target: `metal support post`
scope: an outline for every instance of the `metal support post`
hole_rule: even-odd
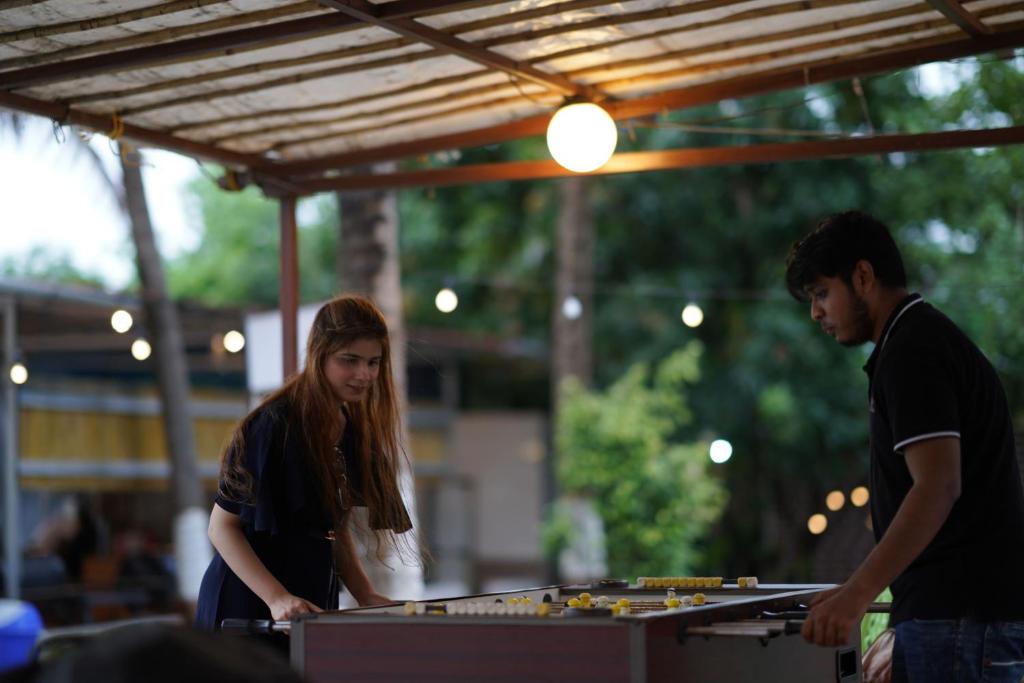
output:
[[[3,455],[3,529],[5,591],[8,598],[16,599],[20,596],[21,563],[18,472],[17,403],[16,388],[8,373],[16,358],[16,300],[11,296],[2,300],[3,332],[3,365],[0,383],[3,387],[3,415],[2,419]]]

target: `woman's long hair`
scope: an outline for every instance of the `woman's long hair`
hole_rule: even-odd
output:
[[[363,401],[346,404],[347,418],[356,432],[363,481],[356,483],[367,507],[370,527],[377,532],[379,557],[383,544],[401,551],[409,546],[398,542],[396,535],[409,529],[411,525],[401,497],[398,476],[403,453],[399,441],[399,403],[394,383],[388,330],[383,315],[370,299],[356,295],[341,295],[324,304],[317,313],[308,339],[305,368],[268,396],[240,422],[223,454],[221,468],[222,494],[236,500],[252,500],[252,478],[244,464],[245,430],[256,415],[270,404],[284,399],[288,406],[287,422],[290,429],[300,429],[306,446],[307,466],[319,488],[320,503],[335,528],[346,522],[347,512],[339,505],[337,491],[344,485],[334,447],[342,435],[342,416],[337,398],[325,375],[325,366],[330,356],[359,340],[370,339],[381,343],[382,352],[378,376]]]

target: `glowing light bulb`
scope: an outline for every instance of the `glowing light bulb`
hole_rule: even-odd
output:
[[[606,163],[614,153],[617,141],[617,130],[614,121],[604,108],[592,103],[576,103],[563,106],[553,115],[547,130],[547,143],[549,151],[556,162],[568,170],[580,173],[585,173],[598,169]]]
[[[729,460],[733,453],[733,449],[731,443],[723,439],[716,439],[710,445],[710,457],[713,462],[717,464],[721,464]]]
[[[21,363],[14,363],[11,367],[9,373],[11,381],[15,384],[21,385],[27,382],[28,376],[27,368]]]
[[[231,330],[224,335],[223,341],[224,349],[230,353],[237,353],[243,349],[246,341],[244,335],[236,330]]]
[[[824,514],[818,513],[811,516],[808,520],[807,526],[811,534],[818,535],[822,533],[826,530],[828,524],[827,519]]]
[[[837,511],[841,509],[845,503],[845,496],[841,491],[833,490],[826,496],[826,507],[831,511]]]
[[[582,304],[576,296],[570,294],[564,301],[562,307],[562,312],[565,318],[572,320],[578,319],[582,313]]]
[[[703,322],[704,316],[702,309],[696,303],[689,303],[684,308],[681,315],[681,318],[684,324],[691,328],[695,328]]]
[[[445,313],[450,313],[456,309],[458,305],[458,298],[455,292],[449,288],[442,288],[437,294],[435,298],[435,305],[440,312]]]
[[[850,500],[853,505],[857,507],[862,507],[867,504],[869,497],[869,490],[863,486],[858,486],[851,491],[850,496]]]
[[[131,329],[133,323],[133,319],[131,315],[127,310],[119,309],[112,314],[110,321],[112,328],[119,333],[124,333]]]
[[[147,359],[151,355],[152,349],[150,344],[144,339],[141,338],[134,341],[131,347],[131,355],[137,360],[142,361]]]

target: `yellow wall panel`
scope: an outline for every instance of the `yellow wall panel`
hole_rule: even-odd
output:
[[[443,462],[446,458],[447,446],[446,435],[443,431],[435,430],[410,430],[409,439],[409,455],[415,462]]]
[[[22,409],[20,413],[19,428],[20,455],[25,459],[100,460],[163,461],[167,457],[162,417],[153,415],[131,415],[33,409]],[[234,419],[200,417],[193,420],[197,451],[201,461],[216,462],[236,423]]]

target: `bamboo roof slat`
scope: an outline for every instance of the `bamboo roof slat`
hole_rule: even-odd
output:
[[[211,69],[200,75],[194,75],[187,79],[168,79],[128,91],[84,94],[66,97],[65,101],[80,103],[102,101],[118,95],[123,96],[168,89],[226,78],[245,73],[264,72],[299,65],[314,64],[357,54],[366,54],[377,51],[384,51],[411,44],[413,40],[406,38],[393,38],[372,44],[365,44],[358,47],[306,55],[299,57],[266,60],[218,71]],[[515,13],[511,16],[498,16],[452,25],[448,29],[451,33],[456,34],[547,15],[560,11],[560,5],[552,5]],[[309,6],[320,7],[319,3],[307,2],[291,7],[273,9],[274,15],[266,14],[266,19],[298,11],[309,11]],[[610,0],[572,0],[564,4],[576,9],[608,4]],[[9,67],[13,68],[31,63],[27,57],[0,63],[0,70]],[[108,50],[129,45],[125,40],[116,44],[104,44]],[[146,36],[135,36],[130,44],[136,44]],[[255,15],[246,15],[248,23],[257,19]],[[720,2],[737,2],[746,0],[716,0]],[[74,56],[65,53],[64,57]]]
[[[944,15],[952,22],[958,26],[966,33],[971,36],[982,36],[991,33],[992,29],[987,26],[977,17],[967,10],[956,0],[928,0],[929,4]]]
[[[863,77],[920,64],[1024,47],[1024,0],[318,0],[45,0],[0,0],[0,106],[47,116],[59,122],[108,133],[124,122],[124,137],[138,144],[161,146],[249,172],[269,192],[284,194],[307,191],[319,177],[359,165],[542,134],[551,113],[566,95],[600,100],[617,121],[628,121],[672,110],[858,76]]]
[[[227,78],[246,73],[255,73],[281,69],[296,65],[313,64],[359,53],[368,54],[375,51],[383,51],[407,45],[414,42],[409,38],[393,39],[362,45],[346,55],[344,51],[335,50],[291,59],[268,59],[252,64],[219,71],[209,70],[201,75],[178,79],[165,79],[150,85],[116,92],[98,92],[92,87],[83,88],[89,94],[77,95],[65,95],[62,100],[79,104],[108,100],[115,96],[123,97],[174,88]],[[509,22],[510,18],[502,17],[501,23],[492,18],[452,25],[449,29],[452,34],[475,31],[487,26],[502,25]],[[526,31],[497,37],[480,43],[486,48],[529,40],[534,32]],[[549,14],[560,5],[554,5],[516,13],[510,17],[521,22],[520,15],[536,16],[540,13]],[[747,0],[703,0],[698,6],[724,6]],[[563,4],[590,6],[608,4],[606,0],[573,0]],[[564,32],[579,30],[573,25],[563,25],[557,30]],[[601,23],[605,25],[613,21],[606,18]],[[644,12],[643,16],[650,18],[651,12]],[[543,60],[530,60],[531,65]],[[587,23],[587,28],[593,28],[592,22]]]
[[[826,30],[836,30],[919,13],[925,10],[916,4],[873,15],[809,26],[773,34],[753,36],[745,39],[705,46],[701,45],[677,52],[674,56],[682,58],[694,54],[775,41],[820,33]],[[418,84],[405,89],[393,89],[333,104],[329,103],[294,109],[277,110],[265,113],[269,117],[285,116],[341,108],[364,103],[380,98],[394,97],[402,92],[409,92],[447,81],[455,83],[460,80],[456,77]],[[613,41],[580,48],[573,48],[535,57],[529,62],[534,63],[557,60],[591,50],[603,52],[630,42],[649,40],[689,29],[686,25],[662,29],[652,33],[629,36]],[[404,106],[414,107],[433,102],[433,97],[404,102]],[[261,118],[260,112],[231,118],[231,123]],[[214,125],[214,120],[194,124],[186,127],[199,128]],[[317,117],[312,123],[325,123],[334,119],[328,117]],[[448,101],[463,97],[463,92],[449,94]],[[509,84],[496,84],[496,88],[508,88]],[[256,128],[249,131],[264,133],[265,129]],[[278,127],[283,129],[288,126],[278,123]],[[296,126],[303,125],[300,121],[292,123]]]
[[[26,56],[0,60],[0,70],[16,69],[28,66],[65,60],[84,55],[105,52],[112,52],[119,49],[161,42],[189,35],[195,35],[230,27],[236,28],[247,25],[256,24],[297,14],[306,14],[323,11],[321,6],[313,0],[305,0],[300,2],[247,13],[243,15],[230,16],[199,22],[192,22],[128,35],[121,38],[87,42],[50,51],[30,53]]]
[[[134,108],[122,100],[133,95],[193,85],[218,77],[227,77],[243,73],[258,73],[265,69],[276,70],[295,65],[318,62],[314,55],[292,59],[262,62],[226,71],[210,73],[198,77],[164,80],[153,85],[123,90],[118,93],[97,91],[95,84],[89,83],[87,89],[89,95],[63,95],[63,101],[78,104],[108,100],[117,94],[120,103],[117,107],[133,113],[139,113],[161,107],[159,103],[151,103],[141,108]],[[737,21],[736,16],[725,16],[714,21],[675,27],[677,31],[692,30],[697,31],[716,25]],[[508,35],[484,42],[486,46],[525,41],[531,33],[527,32]],[[364,50],[368,52],[388,47],[393,47],[405,44],[392,40],[352,49],[352,54]],[[803,5],[791,2],[770,9],[770,14],[799,11]],[[302,78],[312,80],[322,75],[331,75],[333,70],[306,73]],[[706,1],[696,4],[724,7],[731,3],[720,0]],[[765,12],[757,10],[752,13],[744,13],[738,18],[745,19],[765,16]],[[252,85],[253,90],[230,90],[229,95],[235,95],[260,89]],[[216,90],[205,90],[201,93],[208,98],[217,97]],[[527,61],[532,64],[551,60],[542,56]],[[457,26],[455,30],[471,29],[472,23]],[[414,60],[432,54],[422,51]],[[377,66],[372,60],[366,60],[366,64],[372,68]],[[848,3],[852,0],[830,0],[839,4]],[[622,16],[636,19],[638,15],[634,13]],[[619,44],[634,40],[628,37],[620,40]],[[643,11],[643,17],[649,19],[652,13]],[[663,30],[658,36],[667,35],[671,31]],[[270,87],[276,87],[279,81],[271,81]],[[599,49],[608,49],[604,45],[598,44]],[[571,26],[563,26],[562,30],[569,30]],[[674,16],[680,12],[672,11]]]
[[[171,43],[164,43],[108,55],[102,55],[24,69],[13,73],[0,72],[0,86],[11,89],[41,84],[98,73],[108,73],[168,62],[178,58],[202,56],[209,57],[221,52],[249,47],[265,47],[267,42],[287,37],[322,35],[333,30],[361,25],[359,21],[341,14],[328,12],[314,17],[270,24]],[[475,0],[433,0],[429,4],[423,0],[393,0],[381,12],[382,16],[398,18],[415,15],[425,8],[458,7]]]
[[[783,57],[822,51],[831,45],[831,39],[788,49],[775,48],[768,52],[746,55],[725,60],[711,60],[665,71],[654,72],[643,76],[596,82],[600,88],[613,92],[637,87],[638,83],[677,80],[681,77],[725,71],[746,64],[777,60]],[[281,149],[298,143],[337,139],[352,135],[365,135],[374,131],[396,126],[406,126],[438,114],[424,113],[392,119],[389,115],[419,107],[436,107],[437,101],[422,99],[399,108],[367,111],[331,120],[325,119],[308,124],[282,125],[270,131],[275,132],[327,126],[334,128],[339,124],[354,120],[363,120],[362,124],[346,130],[334,130],[328,133],[293,140],[284,145],[279,144],[274,148]],[[458,92],[445,99],[449,103],[466,98],[475,98],[487,92],[496,95],[490,99],[461,107],[453,106],[446,108],[446,113],[460,113],[510,104],[523,95],[501,96],[499,92],[514,89],[509,85],[475,88]],[[917,24],[881,31],[870,31],[869,36],[877,38],[903,34],[912,36],[922,31],[922,24]],[[672,60],[676,55],[664,55],[642,60],[644,65],[665,59]],[[267,131],[248,131],[248,135],[263,136]],[[582,70],[568,74],[575,78],[590,70]],[[549,100],[546,104],[553,108],[558,102]],[[766,36],[765,42],[771,42],[772,36]],[[235,135],[214,142],[239,137]],[[707,55],[707,51],[693,53]],[[371,126],[365,121],[374,121]]]
[[[108,26],[114,26],[138,21],[143,19],[180,12],[184,10],[201,8],[208,5],[225,3],[228,0],[176,0],[146,7],[99,17],[38,26],[11,32],[0,33],[0,44],[75,32],[84,32]]]
[[[355,17],[385,29],[427,44],[442,52],[455,55],[477,63],[485,67],[505,72],[513,76],[539,84],[563,95],[585,97],[589,99],[605,99],[600,92],[570,81],[560,74],[537,69],[529,65],[521,64],[502,55],[411,19],[382,18],[379,7],[367,0],[320,0],[323,4],[334,7],[346,15]]]

